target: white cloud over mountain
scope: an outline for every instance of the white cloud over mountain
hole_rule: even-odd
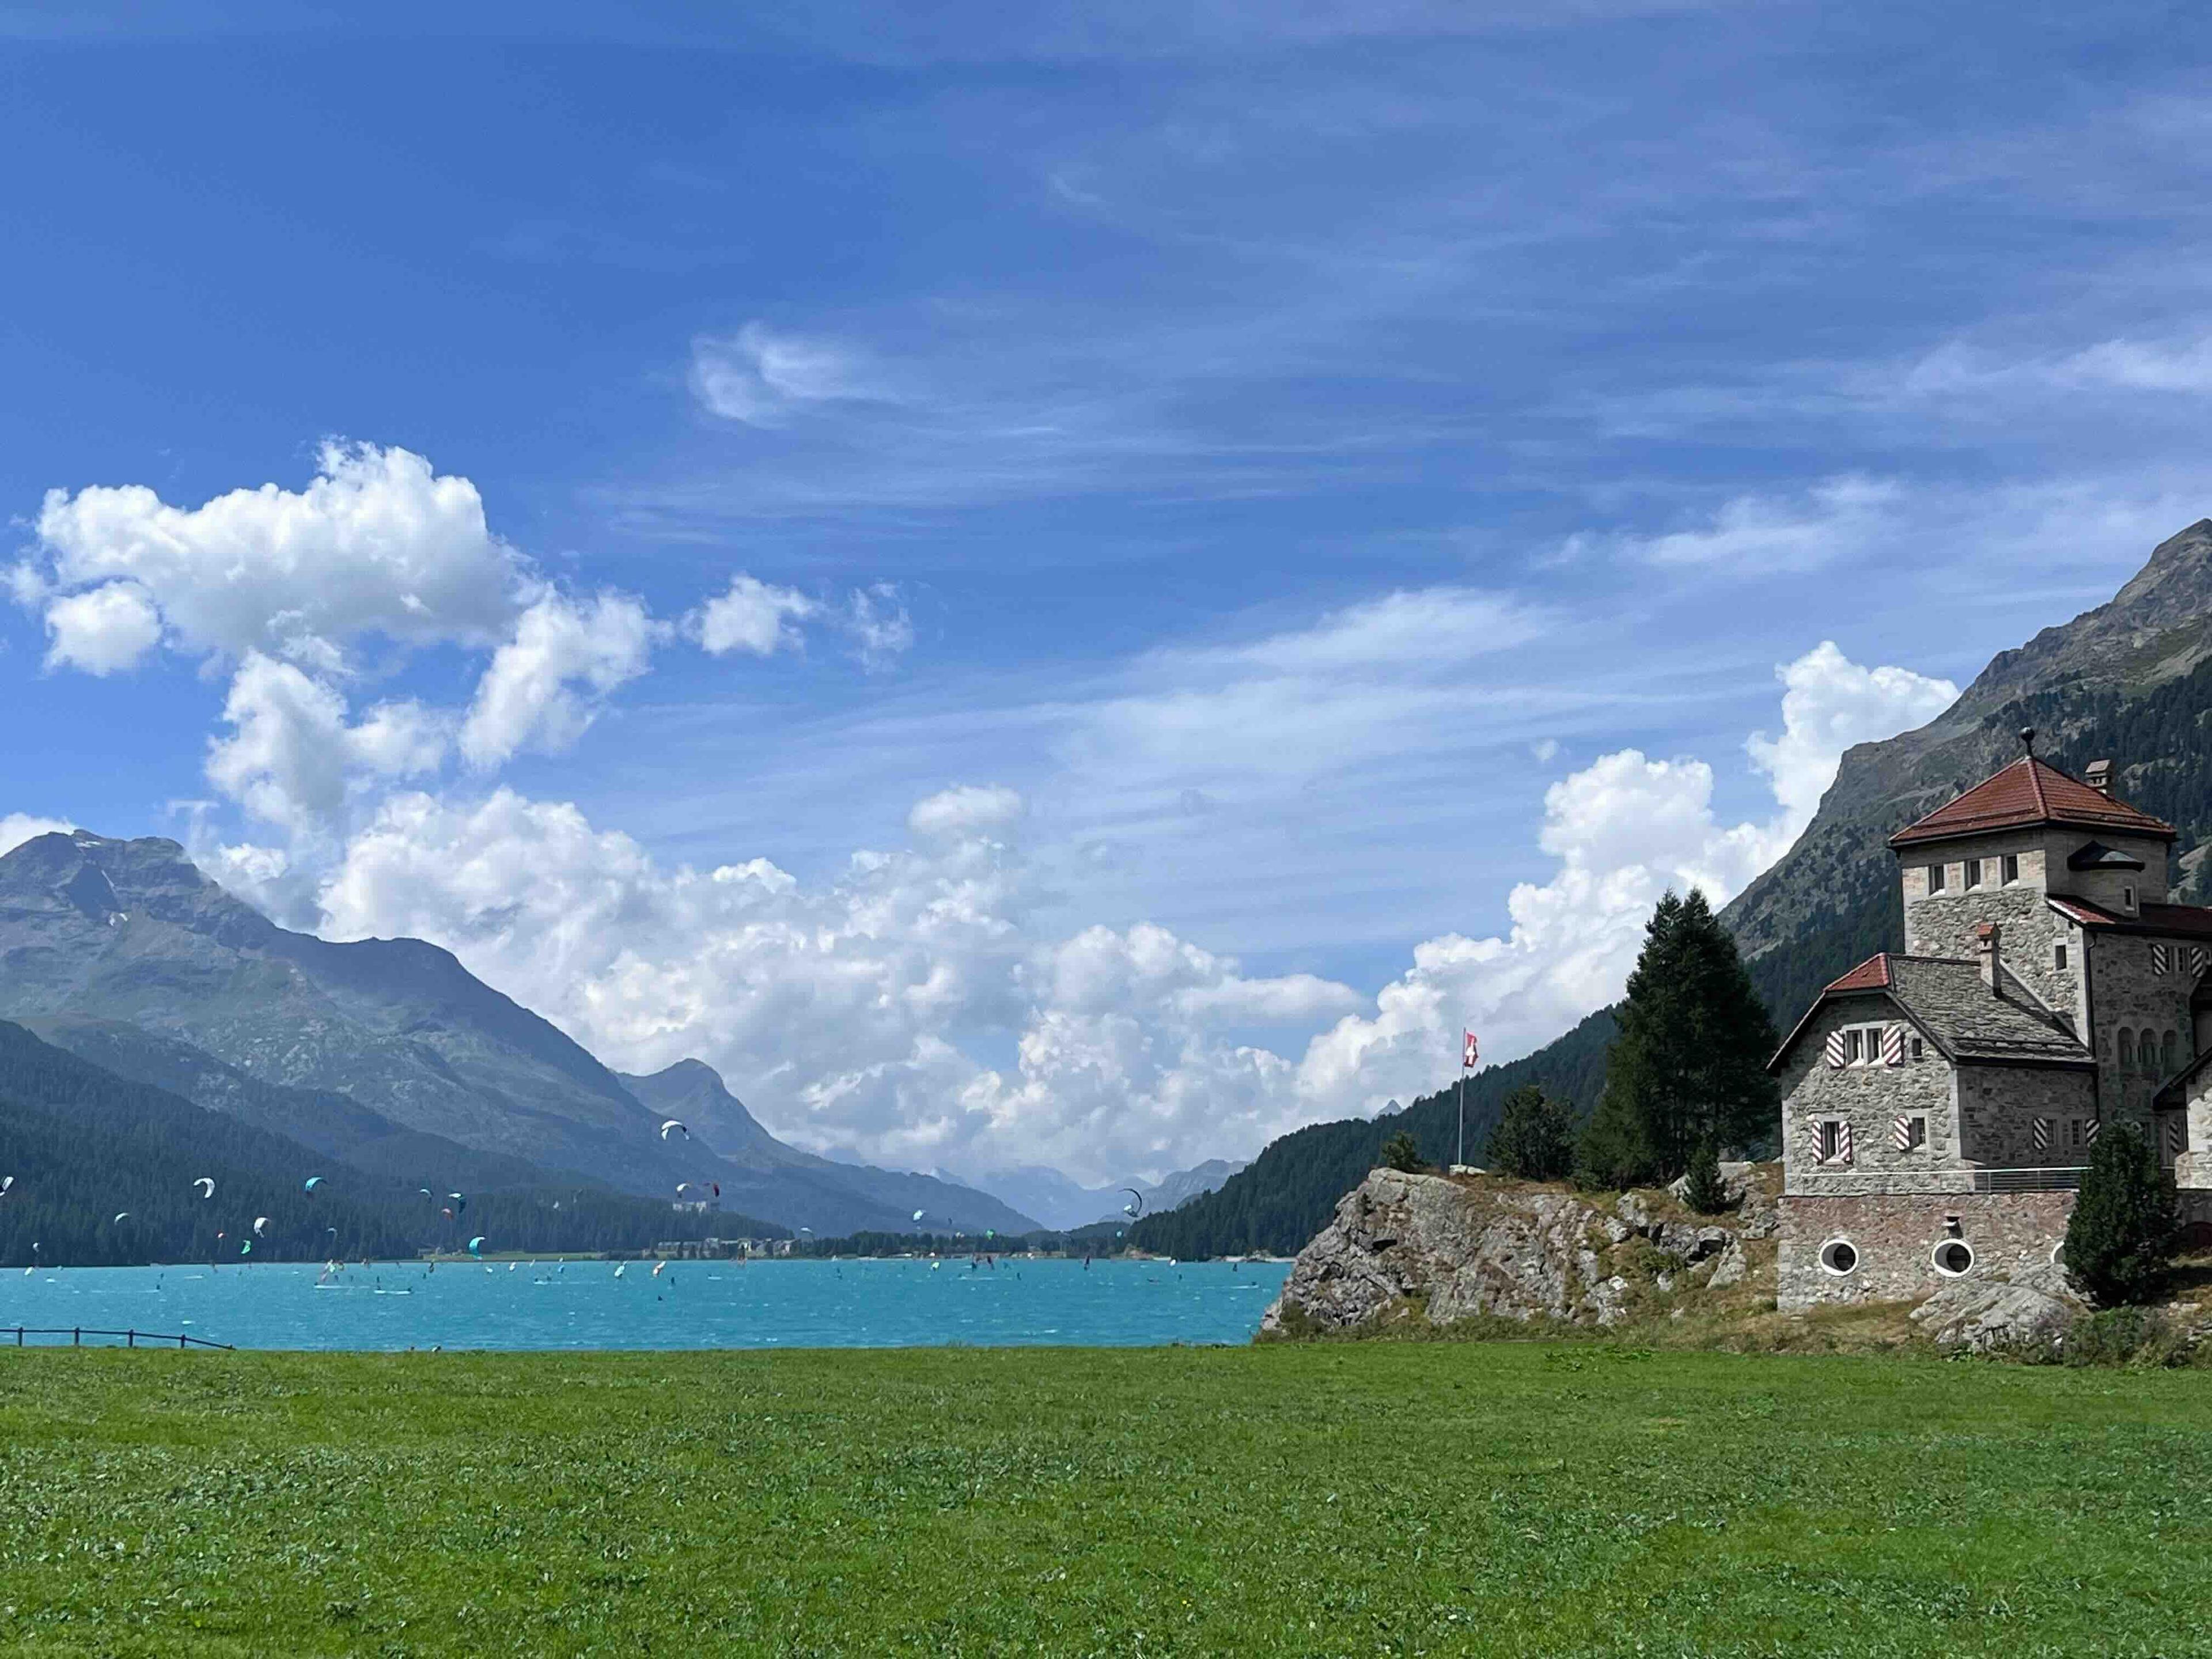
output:
[[[305,491],[245,490],[183,510],[137,487],[50,496],[15,594],[47,619],[52,666],[112,674],[164,646],[230,675],[206,775],[276,842],[199,837],[210,872],[289,921],[333,935],[427,937],[622,1067],[650,1069],[693,1054],[717,1066],[773,1128],[809,1146],[908,1165],[969,1171],[1044,1162],[1091,1181],[1249,1152],[1291,1127],[1412,1097],[1450,1076],[1462,1022],[1479,1029],[1493,1059],[1526,1052],[1619,994],[1653,902],[1670,886],[1728,897],[1778,854],[1807,822],[1844,747],[1924,720],[1956,695],[1948,682],[1853,663],[1828,641],[1781,668],[1781,729],[1747,745],[1775,796],[1770,817],[1724,822],[1705,761],[1615,750],[1551,784],[1536,839],[1552,872],[1513,887],[1497,935],[1443,932],[1413,945],[1406,967],[1373,993],[1312,973],[1263,974],[1141,914],[1106,925],[1065,890],[1071,848],[1053,839],[1069,795],[1139,830],[1205,813],[1212,834],[1264,837],[1319,786],[1361,777],[1467,725],[1474,684],[1488,721],[1556,707],[1515,684],[1505,653],[1540,640],[1553,619],[1509,597],[1454,585],[1384,592],[1239,640],[1155,650],[1062,711],[1054,769],[1028,786],[957,781],[915,799],[903,845],[854,851],[841,868],[805,881],[757,855],[703,868],[661,860],[621,827],[501,785],[498,770],[518,754],[563,749],[679,635],[714,658],[779,658],[830,629],[871,669],[910,647],[915,632],[897,589],[884,582],[817,597],[738,573],[676,623],[621,591],[568,592],[488,532],[475,488],[404,451],[331,446]],[[374,694],[368,641],[399,651],[440,643],[483,662],[463,705]],[[835,397],[832,371],[758,350],[754,371],[785,399]],[[1753,556],[1769,529],[1744,520],[1715,533],[1751,539],[1716,556]]]
[[[662,865],[627,834],[592,824],[578,808],[498,790],[478,800],[399,794],[351,842],[320,892],[325,931],[338,937],[407,933],[429,938],[622,1066],[649,1069],[694,1054],[717,1066],[775,1130],[814,1146],[915,1165],[976,1171],[1013,1160],[1048,1163],[1089,1179],[1250,1151],[1297,1124],[1410,1098],[1449,1078],[1461,1023],[1474,1025],[1494,1059],[1526,1052],[1619,994],[1659,895],[1694,886],[1724,900],[1786,848],[1847,744],[1924,720],[1943,689],[1916,674],[1859,669],[1826,643],[1784,669],[1783,732],[1761,742],[1778,801],[1771,820],[1727,823],[1713,813],[1713,771],[1703,761],[1612,752],[1551,786],[1539,842],[1557,865],[1549,880],[1515,887],[1501,936],[1439,935],[1414,946],[1409,968],[1372,995],[1314,975],[1249,975],[1232,960],[1148,921],[1056,934],[1046,925],[1042,866],[1022,838],[1026,802],[1004,786],[958,785],[915,804],[907,848],[855,852],[841,874],[810,885],[760,858],[705,871]],[[1011,1060],[991,1064],[976,1055],[1010,1039]]]

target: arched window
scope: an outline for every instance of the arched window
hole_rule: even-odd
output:
[[[2118,1033],[2118,1068],[2122,1076],[2131,1074],[2136,1071],[2136,1054],[2134,1033],[2130,1028],[2121,1027]]]
[[[2160,1076],[2172,1077],[2179,1069],[2179,1032],[2170,1030],[2164,1034],[2160,1058]]]

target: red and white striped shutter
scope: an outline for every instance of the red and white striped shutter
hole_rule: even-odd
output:
[[[2186,1141],[2185,1121],[2180,1112],[2167,1115],[2166,1128],[2166,1139],[2168,1152],[2177,1157],[2185,1150]]]
[[[2163,942],[2154,942],[2150,948],[2152,972],[2163,976],[2172,969],[2172,952],[2170,945]]]
[[[1885,1035],[1883,1050],[1884,1064],[1892,1066],[1902,1066],[1905,1061],[1906,1029],[1902,1024],[1889,1025]]]
[[[2207,962],[2207,953],[2203,946],[2191,945],[2185,948],[2184,955],[2185,971],[2191,977],[2201,975],[2204,972]]]
[[[1845,1065],[1845,1036],[1840,1029],[1831,1032],[1826,1038],[1824,1050],[1826,1065],[1832,1069],[1840,1069]]]
[[[1893,1145],[1895,1151],[1901,1152],[1910,1151],[1911,1145],[1911,1119],[1906,1115],[1899,1115],[1893,1119]]]
[[[1814,1163],[1824,1162],[1822,1136],[1823,1125],[1820,1119],[1808,1119],[1806,1125],[1807,1135],[1810,1158]]]
[[[2031,1134],[2033,1148],[2039,1152],[2047,1151],[2051,1144],[2054,1121],[2051,1118],[2039,1116],[2033,1119]]]
[[[2101,1127],[2101,1120],[2093,1118],[2087,1122],[2084,1132],[2085,1144],[2094,1146],[2097,1139]]]
[[[1837,1162],[1848,1164],[1852,1161],[1852,1127],[1849,1120],[1844,1120],[1838,1124]]]

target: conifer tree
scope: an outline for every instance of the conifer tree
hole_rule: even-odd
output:
[[[1382,1165],[1391,1170],[1402,1172],[1418,1171],[1424,1166],[1418,1141],[1409,1132],[1400,1130],[1386,1139],[1381,1148],[1380,1156]]]
[[[1710,1138],[1699,1141],[1692,1157],[1685,1180],[1684,1201],[1689,1209],[1702,1214],[1717,1214],[1729,1207],[1729,1199],[1719,1167],[1715,1145]]]
[[[2094,1146],[2069,1223],[2063,1247],[2065,1265],[2073,1279],[2096,1302],[2107,1306],[2153,1301],[2163,1287],[2176,1242],[2178,1219],[2174,1188],[2150,1141],[2134,1125],[2123,1123],[2106,1127]]]
[[[1770,1017],[1758,998],[1735,946],[1701,893],[1693,889],[1686,898],[1668,892],[1657,904],[1618,1016],[1621,1033],[1608,1054],[1606,1088],[1579,1150],[1578,1170],[1586,1184],[1609,1188],[1665,1182],[1686,1170],[1694,1148],[1708,1139],[1717,1147],[1739,1146],[1771,1129],[1779,1111],[1778,1087],[1765,1066],[1778,1041]]]
[[[1494,1170],[1524,1180],[1556,1181],[1568,1175],[1573,1165],[1575,1155],[1571,1113],[1566,1104],[1549,1096],[1540,1085],[1529,1084],[1515,1091],[1502,1102],[1500,1118],[1487,1139],[1484,1154],[1486,1164]]]

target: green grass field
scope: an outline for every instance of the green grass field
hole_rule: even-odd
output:
[[[1882,1358],[1662,1354],[1589,1344],[1464,1343],[1133,1351],[980,1351],[698,1355],[330,1357],[48,1352],[0,1354],[0,1648],[9,1653],[1500,1653],[2171,1655],[2212,1651],[2212,1383],[2203,1373],[2064,1370]]]

